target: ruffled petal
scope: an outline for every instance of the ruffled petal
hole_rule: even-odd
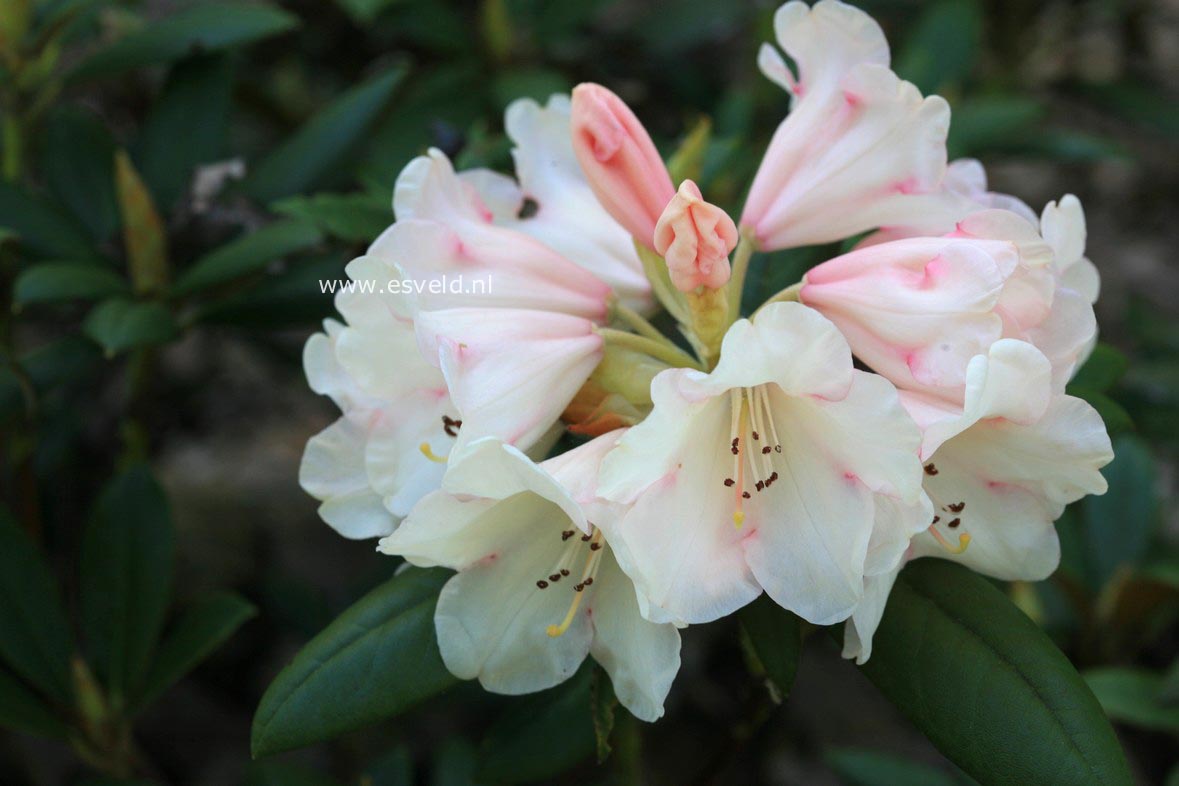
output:
[[[303,455],[299,472],[299,484],[306,492],[322,502],[318,512],[322,519],[346,538],[361,539],[386,535],[393,531],[397,520],[384,506],[380,495],[371,488],[365,468],[364,456],[367,433],[363,426],[347,417],[343,417],[309,440]]]

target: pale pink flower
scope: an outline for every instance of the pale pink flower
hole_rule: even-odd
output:
[[[575,154],[599,202],[639,243],[652,248],[655,227],[663,211],[676,192],[669,174],[648,133],[628,106],[616,95],[600,85],[587,83],[576,86],[572,96],[572,138]]]
[[[893,225],[938,197],[946,163],[945,141],[949,123],[949,106],[939,96],[923,97],[912,84],[902,81],[889,69],[889,49],[880,27],[866,13],[835,0],[821,0],[812,8],[799,1],[780,7],[773,22],[779,44],[798,66],[797,78],[774,47],[764,44],[758,56],[761,69],[771,79],[791,93],[792,110],[775,132],[752,186],[739,224],[752,230],[760,248],[768,250],[831,242],[874,228]]]
[[[795,302],[768,305],[751,321],[736,321],[724,338],[719,365],[710,373],[678,368],[662,372],[652,382],[653,411],[643,422],[629,430],[603,462],[599,495],[630,507],[619,519],[602,524],[624,570],[634,579],[647,619],[683,623],[707,622],[733,612],[765,590],[777,603],[820,625],[845,619],[862,596],[864,577],[894,568],[913,534],[928,526],[930,511],[920,495],[919,431],[900,406],[895,389],[882,377],[853,370],[849,348],[835,326],[816,312]]]
[[[702,286],[715,290],[726,284],[731,274],[728,256],[738,242],[738,231],[732,219],[721,209],[703,200],[701,192],[693,181],[685,180],[660,217],[654,232],[654,250],[665,258],[672,282],[680,291],[688,292]]]

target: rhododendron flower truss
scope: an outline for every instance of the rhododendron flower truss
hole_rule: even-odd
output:
[[[424,498],[395,533],[379,542],[382,552],[405,556],[413,565],[442,565],[459,571],[442,589],[435,615],[439,646],[446,665],[457,677],[478,679],[485,689],[515,695],[545,689],[572,677],[588,653],[609,673],[619,700],[638,718],[654,722],[663,712],[663,703],[679,665],[680,636],[674,625],[649,622],[640,615],[633,584],[621,570],[599,525],[618,513],[613,506],[595,499],[592,492],[601,456],[613,446],[618,433],[611,433],[537,466],[518,451],[494,439],[478,440],[449,468],[441,489]]]

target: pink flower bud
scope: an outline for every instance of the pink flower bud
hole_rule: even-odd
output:
[[[665,207],[675,194],[675,188],[661,158],[650,137],[635,115],[618,96],[600,85],[586,83],[575,87],[572,96],[572,134],[574,151],[595,195],[608,212],[642,244],[651,247],[655,226]]]
[[[676,194],[667,205],[659,219],[654,231],[654,249],[665,258],[672,282],[680,291],[689,292],[701,285],[715,290],[727,282],[731,274],[728,256],[738,241],[738,231],[733,221],[722,209],[703,200],[700,190],[692,180],[685,180]]]

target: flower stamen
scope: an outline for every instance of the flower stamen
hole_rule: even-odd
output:
[[[573,587],[575,595],[565,617],[559,625],[549,625],[546,629],[546,634],[550,637],[555,638],[564,634],[573,622],[585,594],[584,590],[593,584],[604,550],[602,546],[602,534],[600,529],[595,528],[588,541],[589,545],[589,551],[580,581]],[[574,546],[585,541],[584,537],[581,541],[574,541]]]

